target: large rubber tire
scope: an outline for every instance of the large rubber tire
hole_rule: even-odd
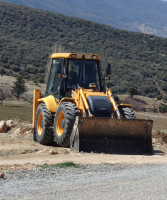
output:
[[[44,103],[40,103],[37,109],[35,123],[35,134],[36,142],[37,140],[40,144],[47,145],[48,145],[52,143],[54,139],[53,132],[53,116],[51,112],[47,110],[47,109]]]
[[[69,147],[70,145],[70,136],[75,122],[76,116],[78,111],[77,108],[74,103],[68,102],[64,102],[60,104],[55,115],[54,122],[54,139],[57,144],[64,147]]]
[[[120,113],[122,118],[127,119],[135,119],[136,117],[134,112],[132,108],[128,107],[123,107],[119,108]]]

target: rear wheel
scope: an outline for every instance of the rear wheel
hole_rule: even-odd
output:
[[[68,102],[64,102],[60,104],[55,115],[54,122],[54,136],[55,142],[59,145],[63,146],[64,147],[69,147],[70,143],[70,136],[73,128],[77,113],[77,108],[74,103]]]
[[[119,110],[122,117],[122,118],[129,119],[135,119],[136,117],[134,112],[132,108],[128,107],[120,107]]]
[[[53,116],[51,112],[47,110],[47,109],[44,103],[40,103],[42,104],[39,104],[38,108],[37,108],[35,124],[35,133],[34,133],[36,140],[37,141],[42,144],[47,145],[51,144],[54,138],[53,135]]]

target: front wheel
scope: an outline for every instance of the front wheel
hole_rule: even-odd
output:
[[[68,102],[64,102],[60,104],[55,115],[54,122],[54,139],[57,144],[62,146],[65,147],[69,147],[70,143],[70,137],[75,121],[77,113],[77,109],[74,103]]]
[[[120,107],[119,110],[122,118],[127,119],[135,119],[136,117],[134,112],[132,108],[128,107]]]

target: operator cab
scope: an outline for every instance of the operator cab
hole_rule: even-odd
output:
[[[86,89],[90,89],[90,85],[94,85],[98,91],[102,91],[102,86],[100,72],[100,63],[98,55],[88,54],[84,55],[80,54],[69,54],[66,53],[62,54],[54,54],[50,57],[52,57],[52,63],[48,80],[48,82],[46,91],[46,95],[53,95],[57,98],[59,99],[66,96],[69,96],[69,92],[73,89],[79,87],[85,88]]]
[[[69,60],[68,61],[68,68],[67,85],[67,90],[70,89],[72,89],[73,86],[78,86],[82,87],[86,89],[87,89],[91,88],[89,87],[90,83],[92,83],[96,84],[96,86],[100,91],[100,83],[98,69],[98,62],[95,60],[83,60],[75,59],[71,59]]]

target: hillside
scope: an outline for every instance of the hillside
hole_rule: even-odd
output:
[[[45,67],[48,61],[49,54],[54,51],[91,52],[99,53],[103,61],[112,63],[112,80],[109,84],[114,93],[125,93],[130,86],[137,87],[141,95],[147,95],[151,97],[155,96],[161,93],[165,96],[167,91],[167,55],[166,51],[167,45],[167,39],[144,34],[122,31],[95,23],[46,11],[0,2],[0,73],[13,76],[20,72],[28,79],[32,79],[38,82],[44,82],[44,77]]]
[[[9,2],[41,9],[52,11],[59,13],[86,19],[108,25],[117,28],[145,33],[151,33],[160,36],[167,37],[167,14],[166,16],[167,10],[167,1],[163,0],[119,0],[98,0],[94,1],[86,0],[60,0],[62,1],[56,0],[25,0],[19,1],[21,0],[4,0]]]

